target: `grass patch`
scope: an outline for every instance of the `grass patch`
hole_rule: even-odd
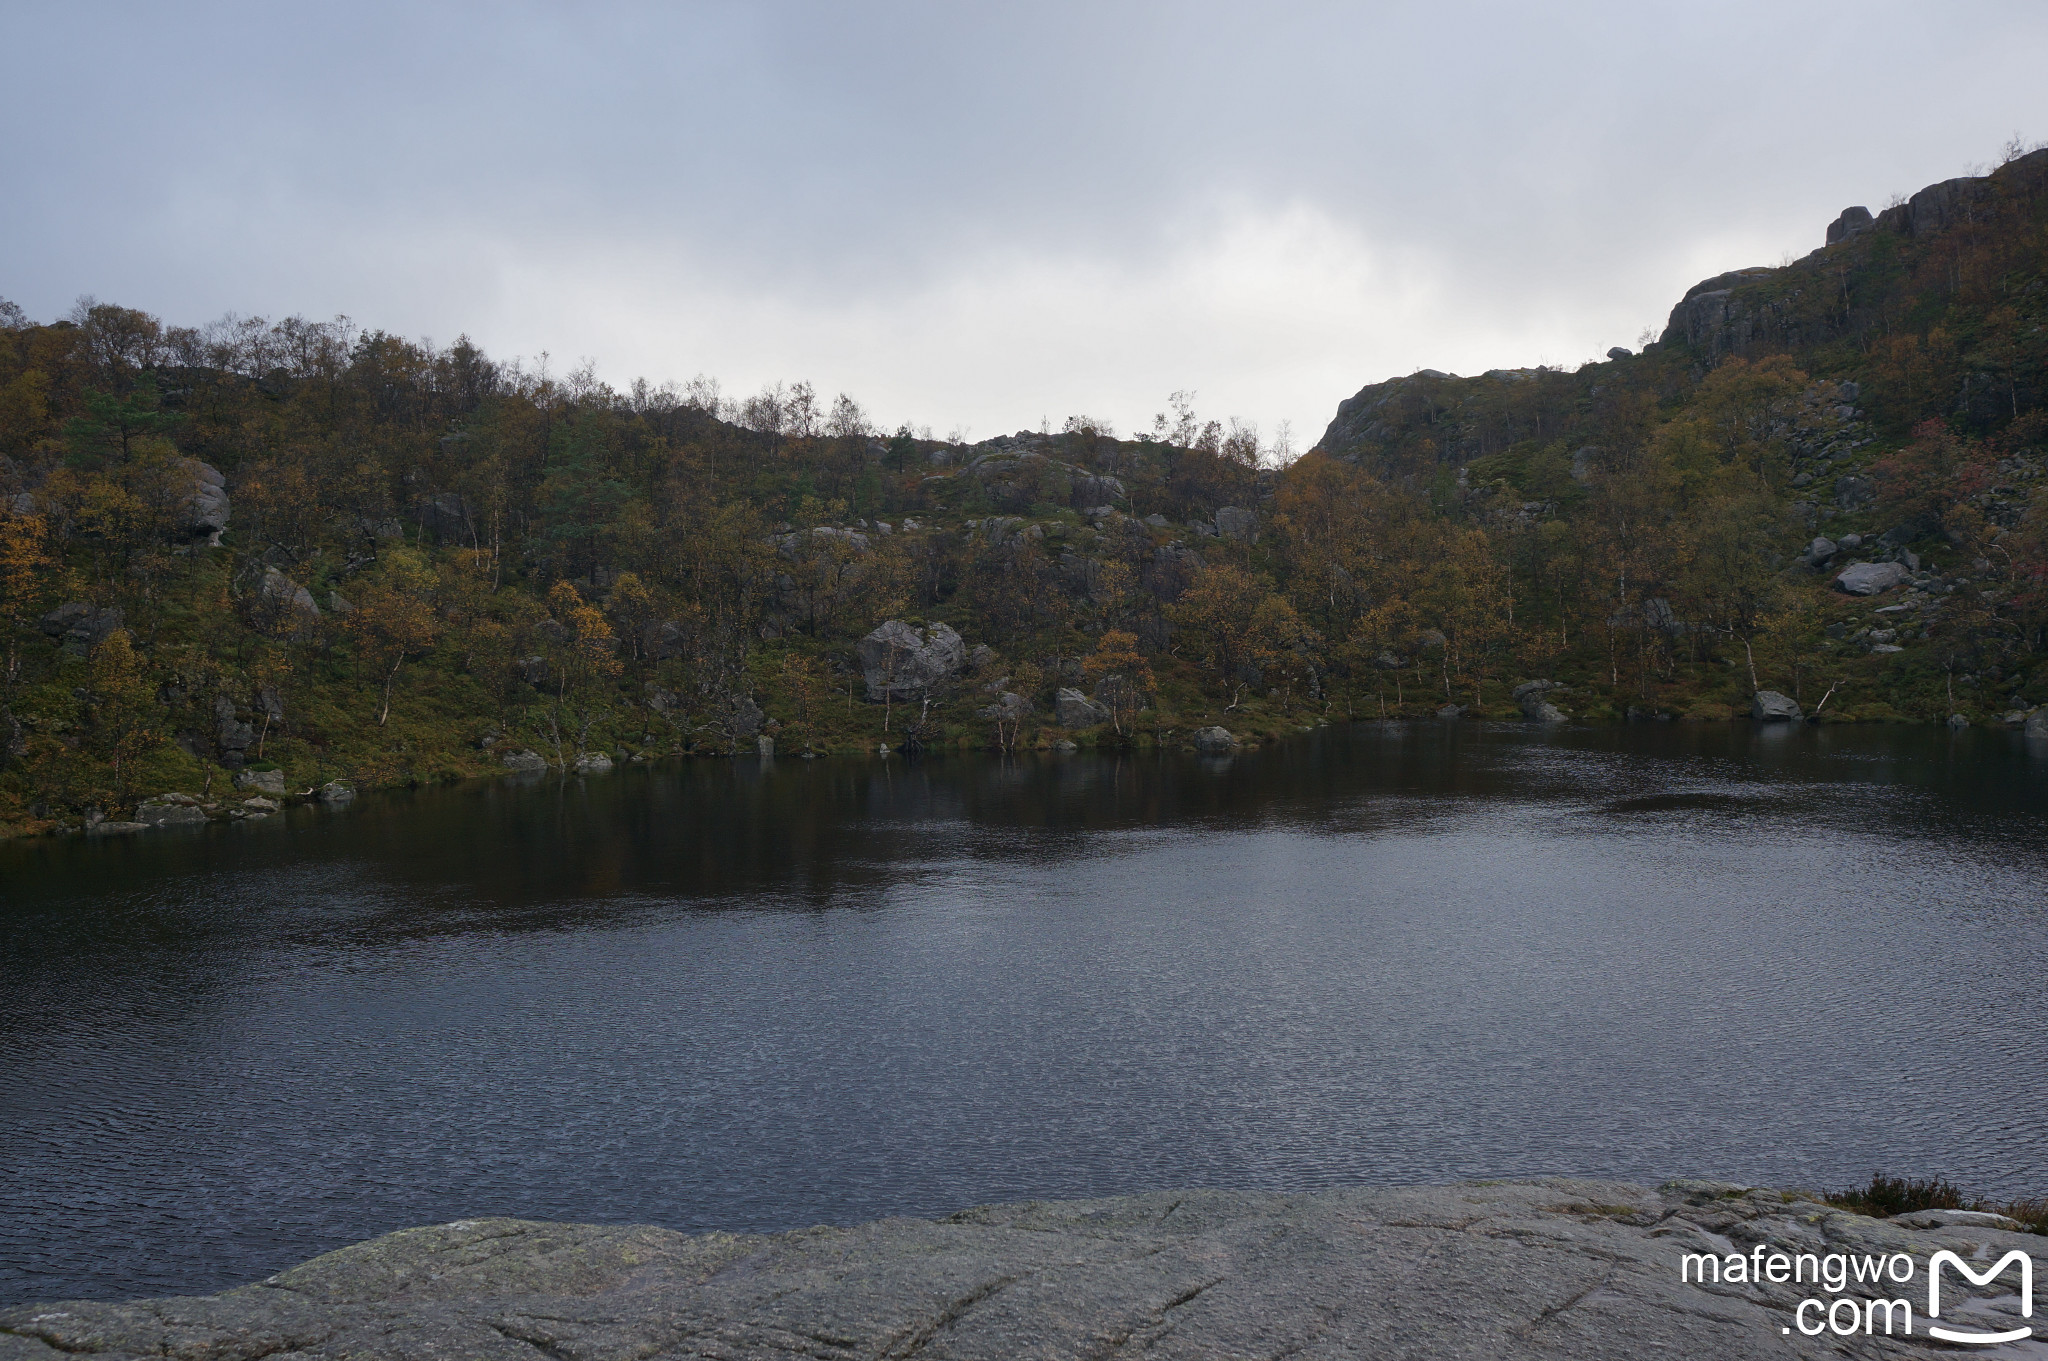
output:
[[[2034,1233],[2048,1235],[2048,1196],[1998,1203],[1966,1195],[1959,1187],[1939,1177],[1925,1180],[1874,1173],[1865,1187],[1824,1194],[1823,1201],[1853,1212],[1883,1219],[1927,1209],[1950,1209],[1996,1213],[2012,1218]]]

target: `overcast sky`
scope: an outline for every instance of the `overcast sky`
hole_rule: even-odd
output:
[[[1583,361],[1661,324],[1684,288],[1706,275],[1811,251],[1834,213],[1994,163],[2008,139],[2048,140],[2048,5],[2037,0],[1566,4],[959,4],[111,5],[1,2],[0,293],[47,321],[88,293],[190,325],[225,313],[332,316],[444,343],[465,332],[496,355],[592,361],[611,382],[713,375],[741,393],[781,378],[854,393],[880,418],[987,436],[1087,412],[1131,431],[1185,387],[1204,415],[1290,423],[1305,446],[1358,386],[1427,366],[1455,371]]]

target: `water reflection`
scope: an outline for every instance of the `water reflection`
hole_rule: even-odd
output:
[[[1875,1167],[1948,1174],[1984,1191],[2041,1191],[2043,895],[2048,766],[2001,733],[1667,725],[1538,731],[1453,724],[1336,729],[1220,761],[1162,754],[1093,758],[727,762],[383,796],[256,826],[0,847],[0,1300],[219,1288],[385,1228],[488,1212],[745,1229],[945,1211],[980,1200],[1204,1184],[1290,1187],[1574,1171],[1644,1177],[1700,1173],[1807,1185],[1859,1180]]]

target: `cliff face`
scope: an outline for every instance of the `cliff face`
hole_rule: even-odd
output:
[[[1527,439],[1598,443],[1613,430],[1601,421],[1601,398],[1619,384],[1679,404],[1706,371],[1729,358],[1789,354],[1814,375],[1861,381],[1894,432],[1932,416],[1953,416],[1987,429],[2041,407],[2047,350],[2038,323],[2043,299],[2041,227],[2048,218],[2048,148],[2012,160],[1990,175],[1942,181],[1873,216],[1867,208],[1850,207],[1826,229],[1826,244],[1788,267],[1736,269],[1697,283],[1675,304],[1660,340],[1637,356],[1617,348],[1606,362],[1577,370],[1498,370],[1465,379],[1430,370],[1368,386],[1342,404],[1316,447],[1388,477],[1426,475],[1437,465],[1459,466]],[[1877,351],[1905,336],[1953,353],[1930,385],[1886,371]]]
[[[1208,1191],[978,1208],[935,1222],[905,1219],[760,1237],[482,1219],[402,1232],[330,1254],[254,1285],[209,1298],[33,1305],[0,1312],[0,1361],[57,1361],[58,1356],[174,1356],[194,1361],[260,1358],[506,1358],[791,1357],[832,1358],[1205,1357],[1444,1358],[1835,1357],[1844,1339],[1797,1330],[1799,1301],[1825,1292],[1815,1284],[1684,1283],[1680,1255],[1746,1253],[1757,1243],[1788,1252],[1908,1254],[1919,1270],[1943,1247],[1978,1259],[2040,1244],[1990,1216],[1936,1212],[1879,1222],[1794,1196],[1698,1182],[1649,1187],[1558,1179],[1401,1190],[1344,1189],[1299,1196]],[[1975,1328],[2012,1327],[2018,1300],[2008,1281],[1974,1289],[1953,1275],[1943,1287]],[[1919,1275],[1912,1285],[1847,1283],[1836,1299],[1905,1296],[1917,1311],[1927,1292]],[[1922,1327],[1882,1342],[1886,1357],[1949,1354]]]

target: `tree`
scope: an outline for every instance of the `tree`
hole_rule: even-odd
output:
[[[575,722],[577,751],[582,751],[599,710],[592,691],[598,683],[618,676],[624,668],[617,656],[617,638],[601,610],[583,600],[573,583],[558,580],[549,591],[548,606],[553,618],[549,659],[557,680],[556,703],[550,716],[551,731],[560,764],[562,724],[565,719]]]
[[[1193,586],[1168,608],[1168,617],[1184,635],[1196,656],[1227,686],[1234,686],[1240,699],[1245,686],[1258,684],[1260,671],[1300,637],[1301,624],[1291,605],[1273,593],[1265,581],[1232,564],[1216,563],[1205,568]]]
[[[89,688],[93,745],[97,754],[110,763],[117,792],[128,792],[122,768],[135,756],[157,745],[163,738],[154,721],[156,715],[154,698],[126,629],[116,629],[97,645],[91,656]]]
[[[1156,684],[1149,664],[1139,650],[1136,634],[1111,628],[1102,635],[1095,650],[1083,663],[1084,672],[1097,681],[1096,698],[1109,710],[1114,730],[1121,736],[1127,736],[1136,717],[1156,692]]]
[[[8,627],[7,683],[11,685],[19,674],[18,635],[45,597],[47,571],[54,565],[45,548],[48,535],[47,519],[37,514],[0,514],[0,617]]]
[[[404,661],[427,651],[439,635],[441,621],[431,599],[438,579],[420,551],[403,548],[387,555],[380,578],[360,594],[353,610],[346,617],[347,626],[356,639],[359,652],[381,678],[383,699],[377,726],[385,726],[389,716],[393,684]]]

